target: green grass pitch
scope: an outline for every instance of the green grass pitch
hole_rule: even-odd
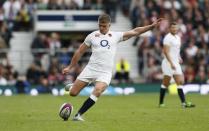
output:
[[[64,121],[59,118],[58,113],[59,107],[65,102],[69,102],[73,104],[74,108],[73,114],[77,111],[80,106],[87,97],[78,96],[73,98],[68,96],[59,96],[57,97],[49,95],[40,95],[35,97],[24,95],[18,95],[10,97],[0,96],[0,131],[73,131],[209,131],[209,95],[203,96],[196,94],[190,94],[186,97],[198,106],[192,109],[182,109],[177,95],[166,95],[166,108],[158,108],[158,94],[145,93],[143,94],[138,94],[127,96],[102,96],[95,105],[95,106],[88,111],[84,116],[85,122]]]

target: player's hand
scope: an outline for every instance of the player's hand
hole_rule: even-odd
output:
[[[179,63],[182,64],[183,63],[183,59],[181,58],[179,58]]]
[[[62,74],[66,75],[67,74],[71,72],[72,71],[72,67],[70,66],[68,66],[62,69]]]
[[[174,64],[172,62],[171,67],[173,70],[176,70],[176,68]]]
[[[160,18],[156,20],[152,23],[153,27],[154,27],[158,26],[161,22],[162,20],[166,20],[164,18]]]

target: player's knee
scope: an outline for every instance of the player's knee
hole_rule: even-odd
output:
[[[69,93],[69,95],[74,97],[78,95],[78,92],[71,90]]]
[[[167,83],[163,82],[161,86],[161,88],[168,88],[170,84],[171,83]]]
[[[94,94],[97,98],[98,97],[103,93],[100,91],[95,91]]]
[[[178,87],[179,85],[183,85],[184,83],[184,81],[181,81],[177,82]]]
[[[98,97],[105,91],[102,89],[95,89],[93,94],[97,97]]]
[[[181,82],[181,84],[182,86],[185,82],[183,79]]]
[[[169,86],[167,85],[165,85],[163,84],[162,83],[161,88],[165,89]]]

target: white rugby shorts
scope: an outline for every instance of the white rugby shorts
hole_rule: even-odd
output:
[[[171,76],[172,77],[174,75],[183,75],[183,73],[181,67],[179,63],[174,63],[174,64],[176,68],[176,70],[173,70],[171,67],[170,63],[166,60],[164,59],[162,62],[161,68],[162,68],[163,75]]]
[[[77,79],[88,83],[97,82],[97,81],[99,82],[103,82],[107,84],[108,85],[109,85],[112,77],[112,73],[110,72],[111,73],[97,71],[89,68],[90,67],[86,66],[77,78]]]

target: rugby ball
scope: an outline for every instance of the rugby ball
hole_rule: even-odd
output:
[[[65,121],[67,121],[68,120],[70,116],[73,111],[73,106],[72,105],[68,103],[63,103],[65,104],[62,104],[59,110],[59,116]]]

